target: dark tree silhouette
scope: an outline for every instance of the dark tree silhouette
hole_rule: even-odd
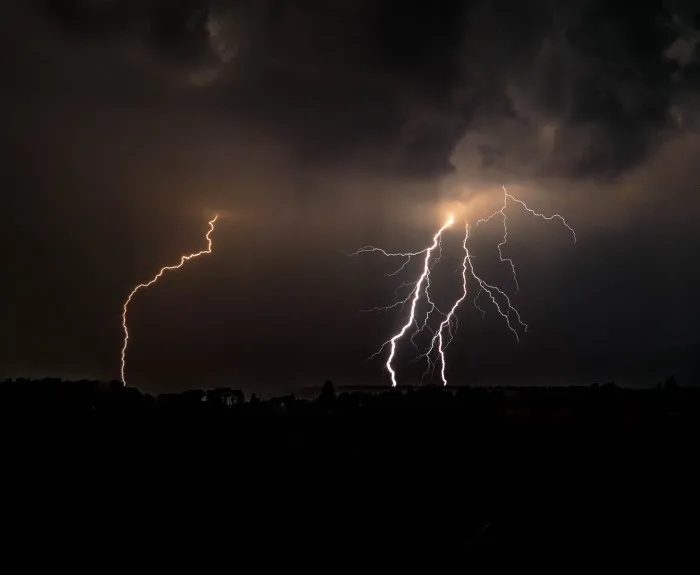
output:
[[[664,390],[671,391],[679,388],[678,384],[674,375],[670,375],[672,376],[668,377],[663,386]]]
[[[325,400],[332,400],[336,398],[336,392],[335,387],[332,381],[328,380],[323,385],[321,393],[321,397]]]

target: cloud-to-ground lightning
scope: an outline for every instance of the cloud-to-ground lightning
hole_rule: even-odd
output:
[[[362,248],[352,255],[369,252],[379,252],[383,255],[390,257],[403,257],[405,261],[399,270],[390,275],[394,275],[405,268],[412,258],[425,254],[423,270],[407,299],[411,299],[410,311],[408,319],[397,334],[383,344],[377,353],[381,352],[386,346],[390,346],[390,353],[385,365],[391,376],[392,386],[397,386],[396,373],[392,366],[393,359],[396,353],[397,342],[416,321],[416,310],[426,280],[429,276],[431,256],[440,243],[442,233],[455,222],[452,214],[434,236],[431,246],[417,252],[389,253],[382,249],[369,246]]]
[[[528,327],[514,306],[510,296],[502,289],[486,281],[475,269],[473,258],[467,244],[470,238],[470,225],[466,222],[464,238],[462,243],[463,255],[460,267],[462,290],[447,312],[442,312],[430,295],[431,273],[441,257],[443,232],[455,222],[451,214],[447,221],[436,233],[430,246],[419,251],[393,253],[370,245],[352,254],[375,252],[387,257],[400,257],[405,260],[398,269],[386,275],[392,277],[403,271],[413,258],[424,255],[423,270],[417,280],[399,286],[412,285],[413,289],[406,297],[386,306],[373,308],[373,311],[388,310],[411,302],[408,318],[399,331],[386,341],[372,357],[378,355],[389,345],[390,351],[385,366],[391,377],[392,386],[397,387],[396,371],[393,366],[399,340],[413,327],[414,331],[410,337],[411,343],[418,348],[415,337],[427,328],[433,335],[426,351],[418,356],[427,360],[428,368],[422,377],[434,371],[438,360],[440,364],[440,377],[443,385],[447,385],[447,372],[446,350],[452,342],[457,325],[457,310],[468,295],[468,278],[472,277],[477,288],[473,303],[484,318],[486,311],[478,305],[479,296],[486,294],[519,344],[520,340],[519,329],[527,333]],[[532,215],[547,221],[558,220],[571,232],[575,243],[577,238],[574,230],[560,214],[549,216],[534,211],[524,202],[511,195],[503,186],[504,198],[500,208],[486,217],[477,220],[477,226],[487,223],[499,215],[503,223],[503,236],[497,247],[500,262],[509,264],[517,293],[520,289],[515,264],[512,259],[505,256],[503,251],[508,242],[508,223],[506,209],[512,204],[519,205]],[[428,306],[422,322],[416,320],[418,304],[423,296]],[[437,312],[442,319],[434,329],[428,325],[433,312]],[[431,265],[431,257],[438,248],[440,252]]]
[[[467,242],[469,238],[469,225],[466,224],[465,234],[462,246],[464,251],[464,255],[461,266],[462,280],[462,292],[459,298],[456,299],[452,307],[438,327],[437,332],[431,343],[431,347],[433,347],[437,338],[438,352],[441,362],[441,378],[443,385],[447,385],[446,372],[446,365],[445,350],[450,344],[453,338],[451,328],[452,322],[457,320],[455,314],[459,306],[467,296],[467,263],[470,258],[470,254],[467,246]],[[443,334],[446,329],[449,335],[449,340],[445,343]]]
[[[129,341],[129,333],[127,325],[127,317],[128,307],[137,292],[154,284],[167,272],[181,268],[187,261],[212,253],[213,244],[211,236],[214,230],[218,215],[215,215],[213,219],[208,222],[209,229],[205,236],[207,243],[206,249],[187,255],[182,256],[178,264],[161,268],[155,276],[147,282],[137,285],[131,292],[123,305],[122,320],[122,325],[124,336],[123,345],[121,353],[121,382],[126,385],[125,373],[126,367],[126,353]]]

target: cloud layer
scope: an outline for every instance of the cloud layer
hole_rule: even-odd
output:
[[[114,374],[112,353],[119,345],[112,314],[134,281],[200,240],[201,222],[214,211],[223,211],[236,225],[221,233],[220,277],[209,278],[232,303],[248,297],[248,311],[230,323],[249,337],[226,335],[237,346],[258,348],[271,338],[292,339],[299,321],[317,326],[308,337],[316,345],[332,341],[337,363],[354,362],[376,343],[364,329],[350,327],[361,299],[378,300],[377,269],[349,268],[341,253],[372,241],[397,247],[418,242],[444,216],[445,206],[462,205],[472,218],[498,203],[503,183],[542,210],[570,214],[584,243],[601,247],[614,240],[632,253],[636,241],[673,253],[696,237],[695,227],[682,227],[697,215],[700,90],[700,19],[692,2],[583,0],[571,2],[492,0],[413,3],[369,0],[298,1],[263,0],[17,0],[4,7],[0,40],[7,56],[0,65],[7,84],[2,112],[5,186],[14,192],[1,200],[2,212],[11,215],[1,238],[13,248],[8,256],[7,273],[23,277],[26,296],[5,287],[2,294],[15,311],[8,312],[7,324],[16,332],[5,361],[12,372],[36,365],[69,371],[79,364],[92,373]],[[264,310],[283,285],[289,287],[267,329],[260,328],[251,309]],[[55,278],[55,301],[35,303],[47,277]],[[593,266],[602,253],[581,248],[580,267]],[[78,310],[85,324],[66,335],[62,330]],[[35,330],[46,332],[46,350],[33,348]],[[302,365],[321,360],[310,352],[294,350]],[[614,303],[597,309],[603,323],[614,317]],[[639,306],[657,297],[661,287],[639,294]],[[558,235],[541,247],[555,261]],[[632,270],[629,285],[645,285],[642,272]],[[252,277],[273,287],[247,290]],[[345,327],[317,342],[318,329],[333,333],[338,322]],[[691,320],[676,330],[689,340]],[[72,312],[61,306],[66,300],[80,302]],[[302,309],[291,293],[304,292]],[[84,334],[103,333],[103,344]],[[327,301],[323,314],[310,311]]]

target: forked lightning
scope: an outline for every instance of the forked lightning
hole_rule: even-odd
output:
[[[413,289],[405,301],[411,300],[409,316],[407,321],[396,335],[389,340],[385,342],[377,353],[380,353],[387,345],[390,346],[390,351],[389,356],[385,365],[391,376],[392,386],[397,386],[396,372],[391,365],[395,355],[398,340],[402,338],[409,328],[415,323],[416,309],[422,293],[424,289],[423,287],[430,273],[430,262],[433,251],[439,246],[442,233],[455,222],[451,214],[445,223],[433,237],[433,241],[430,246],[418,252],[408,253],[389,253],[379,248],[369,246],[361,249],[351,255],[357,255],[361,253],[377,251],[388,257],[401,257],[405,260],[402,266],[395,272],[389,275],[394,275],[404,269],[413,257],[424,254],[423,272],[418,279]]]
[[[470,237],[470,225],[466,223],[462,246],[464,253],[461,266],[462,291],[447,313],[443,313],[429,294],[432,269],[440,258],[439,254],[430,265],[433,253],[441,247],[442,235],[455,221],[451,214],[434,236],[431,245],[419,251],[393,253],[371,246],[367,246],[350,255],[375,252],[387,257],[400,257],[404,260],[400,267],[388,275],[395,276],[404,270],[413,258],[423,256],[422,272],[414,283],[403,283],[400,287],[412,284],[413,288],[406,298],[398,300],[387,306],[374,308],[374,311],[387,310],[411,302],[408,318],[400,330],[384,343],[372,357],[378,356],[388,345],[390,349],[385,366],[390,375],[393,388],[398,385],[396,371],[393,365],[397,351],[398,343],[412,327],[415,328],[409,340],[418,348],[415,337],[426,328],[434,334],[426,351],[418,357],[427,359],[428,367],[424,376],[432,372],[436,366],[433,356],[440,362],[440,377],[443,385],[447,385],[447,371],[446,350],[453,340],[457,322],[457,310],[468,295],[468,276],[472,277],[479,289],[472,301],[483,317],[487,312],[477,304],[481,295],[486,294],[499,314],[503,317],[508,328],[520,343],[519,327],[526,333],[528,326],[522,320],[520,314],[505,291],[485,281],[476,271],[467,244]],[[531,209],[522,201],[511,195],[503,186],[504,197],[502,206],[487,217],[477,220],[477,226],[490,222],[494,217],[501,216],[503,224],[503,236],[497,247],[500,261],[509,265],[517,292],[519,287],[515,264],[512,259],[504,256],[503,250],[508,241],[508,224],[506,212],[510,202],[521,206],[529,213],[546,221],[559,220],[572,233],[575,244],[577,240],[575,232],[561,215],[546,216]],[[423,296],[428,307],[421,325],[416,319],[418,307]],[[436,312],[443,318],[434,330],[428,325],[432,312]]]

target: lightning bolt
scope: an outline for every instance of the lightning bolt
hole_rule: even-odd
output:
[[[455,222],[451,214],[447,221],[435,234],[431,245],[419,251],[394,253],[368,245],[351,255],[376,252],[388,257],[403,258],[402,265],[386,276],[392,277],[403,271],[413,258],[424,256],[422,273],[416,281],[402,284],[397,289],[412,285],[412,290],[406,297],[386,306],[373,308],[369,311],[381,311],[404,306],[410,301],[410,310],[406,323],[369,358],[377,357],[388,345],[391,349],[385,366],[391,377],[392,387],[397,387],[396,371],[393,366],[398,343],[412,326],[416,328],[410,338],[411,343],[421,352],[415,339],[425,328],[433,334],[429,346],[417,359],[427,359],[428,366],[421,381],[440,364],[440,377],[443,385],[447,385],[447,372],[446,350],[453,341],[458,325],[457,310],[467,297],[469,276],[475,281],[478,291],[473,299],[474,307],[485,317],[486,312],[478,303],[481,296],[486,294],[498,313],[505,321],[507,327],[520,344],[519,328],[525,332],[529,329],[509,296],[503,289],[489,283],[477,274],[471,254],[467,245],[470,238],[470,224],[466,222],[462,247],[464,254],[460,265],[456,271],[461,271],[461,294],[455,300],[447,313],[443,312],[430,297],[431,273],[441,256],[443,232]],[[506,211],[512,203],[519,205],[532,215],[546,221],[558,220],[571,232],[575,244],[577,240],[575,231],[559,213],[548,216],[533,210],[524,202],[516,198],[503,186],[503,202],[500,208],[488,216],[477,221],[477,226],[487,223],[500,215],[503,222],[503,235],[497,246],[500,262],[509,265],[517,292],[520,288],[515,265],[512,259],[505,256],[503,250],[508,242],[508,223]],[[418,305],[423,295],[429,306],[421,323],[416,318]],[[443,318],[436,329],[431,328],[429,321],[434,311]],[[437,249],[438,253],[431,263],[431,258]]]
[[[457,319],[455,315],[457,309],[467,296],[467,262],[470,261],[470,254],[467,245],[470,229],[468,223],[465,224],[465,234],[462,246],[465,254],[461,264],[462,274],[462,294],[455,302],[443,321],[440,324],[437,330],[437,334],[433,338],[430,349],[434,348],[436,338],[441,364],[441,378],[443,385],[447,385],[446,373],[446,365],[445,350],[449,346],[453,339],[453,334],[451,330],[451,323]],[[449,340],[445,343],[443,334],[446,329],[449,335]]]
[[[391,253],[379,248],[367,246],[350,255],[354,256],[370,252],[377,252],[387,257],[402,257],[404,261],[400,268],[388,275],[395,275],[404,269],[413,258],[424,255],[423,270],[410,293],[404,300],[383,308],[387,309],[411,301],[409,316],[406,322],[398,332],[390,339],[385,342],[376,353],[370,357],[375,357],[390,345],[390,352],[385,367],[390,374],[393,388],[397,386],[396,373],[392,365],[396,353],[397,343],[406,333],[410,327],[416,323],[416,311],[419,301],[424,290],[424,284],[429,286],[431,265],[431,257],[433,253],[440,245],[442,233],[455,222],[451,214],[445,223],[434,235],[432,244],[428,247],[416,252]],[[428,316],[435,307],[428,296],[425,297],[432,306]]]
[[[466,259],[472,275],[481,289],[474,301],[476,309],[484,316],[486,312],[475,302],[481,293],[485,293],[489,296],[497,311],[505,320],[508,328],[514,335],[518,343],[520,343],[520,338],[517,331],[511,322],[511,313],[515,316],[520,326],[524,328],[526,332],[529,326],[523,322],[518,311],[512,304],[511,300],[505,292],[496,286],[486,283],[474,270],[473,264],[471,256],[467,254]],[[505,310],[494,294],[498,295],[506,301]]]
[[[577,241],[575,231],[566,221],[561,215],[557,214],[550,216],[546,216],[531,209],[522,201],[509,194],[505,186],[502,187],[504,194],[502,207],[488,216],[477,221],[477,226],[481,224],[485,224],[492,220],[496,216],[500,215],[503,220],[503,235],[501,240],[497,245],[500,261],[509,265],[516,288],[518,292],[520,288],[515,265],[512,259],[504,257],[503,252],[503,247],[508,243],[508,229],[506,212],[505,211],[508,206],[508,199],[520,205],[531,214],[544,220],[549,221],[556,219],[562,222],[573,235],[575,244]],[[484,316],[485,312],[476,305],[477,308]],[[479,297],[480,293],[475,300]]]
[[[128,296],[123,306],[122,321],[122,325],[124,336],[124,341],[121,353],[121,379],[124,386],[126,386],[125,374],[126,364],[126,353],[129,341],[129,333],[127,325],[127,317],[128,307],[137,292],[154,284],[167,272],[181,268],[186,262],[204,255],[212,253],[212,244],[211,234],[213,233],[218,216],[217,214],[213,219],[208,222],[209,229],[205,236],[207,243],[207,248],[201,251],[187,255],[182,256],[178,264],[161,268],[157,274],[148,282],[137,285]]]
[[[559,220],[571,233],[573,237],[574,243],[577,243],[577,237],[575,231],[566,221],[564,217],[556,213],[550,216],[547,216],[541,213],[536,212],[528,207],[523,201],[516,198],[507,192],[507,191],[504,185],[503,188],[506,200],[510,199],[520,205],[531,214],[546,221]]]
[[[478,300],[482,293],[487,294],[499,314],[505,319],[507,327],[514,335],[519,344],[520,338],[516,329],[511,320],[511,316],[515,316],[515,319],[526,333],[529,326],[523,322],[518,311],[513,305],[511,300],[505,292],[496,286],[489,284],[476,274],[471,257],[467,256],[467,260],[471,274],[479,286],[479,291],[473,301],[474,305],[484,318],[486,311],[477,304]],[[508,231],[506,210],[509,200],[523,207],[528,213],[546,221],[559,220],[573,234],[574,244],[578,241],[574,230],[559,213],[549,216],[536,212],[527,206],[525,202],[516,198],[508,192],[505,186],[503,186],[504,197],[502,206],[490,215],[477,221],[477,226],[488,222],[500,214],[503,220],[503,236],[497,247],[500,261],[509,264],[517,291],[519,291],[519,285],[515,265],[512,259],[504,257],[502,251],[508,240]],[[498,298],[502,299],[500,304]]]
[[[417,321],[414,322],[416,329],[410,338],[411,342],[418,352],[420,351],[418,345],[415,340],[416,337],[426,329],[431,329],[428,323],[433,312],[437,311],[440,314],[444,316],[444,314],[437,306],[430,296],[430,279],[432,270],[440,261],[442,253],[442,249],[441,236],[438,236],[438,242],[437,249],[439,250],[437,255],[434,259],[432,264],[425,275],[425,298],[430,307],[426,312],[422,325],[419,327]],[[420,356],[416,359],[419,359],[423,356]]]
[[[497,245],[497,249],[499,254],[499,258],[502,263],[509,263],[516,288],[516,292],[520,290],[515,265],[511,258],[504,258],[502,249],[506,244],[508,240],[508,236],[507,217],[505,211],[509,195],[506,191],[505,187],[503,187],[504,193],[504,200],[501,208],[485,218],[481,219],[477,221],[477,226],[483,223],[487,223],[496,216],[500,214],[503,220],[503,236],[501,240]]]

